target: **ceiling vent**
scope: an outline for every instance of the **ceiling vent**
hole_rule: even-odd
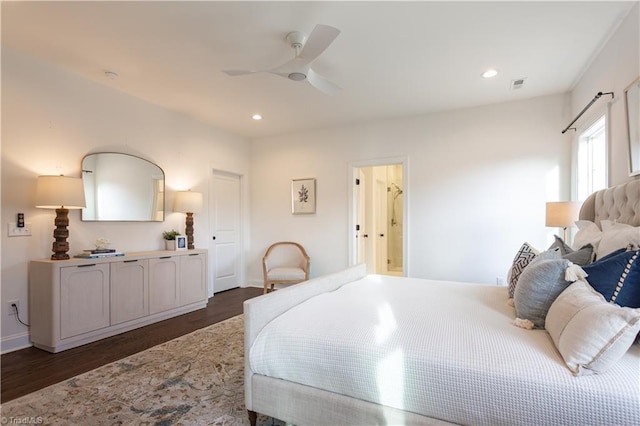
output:
[[[526,78],[523,78],[519,79],[515,79],[511,81],[511,84],[510,89],[512,90],[516,90],[521,89],[524,85]]]

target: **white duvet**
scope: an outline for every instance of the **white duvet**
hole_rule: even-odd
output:
[[[567,368],[546,330],[525,330],[511,325],[515,316],[513,308],[507,305],[507,289],[498,287],[370,275],[328,293],[313,297],[273,320],[261,331],[250,350],[250,365],[253,372],[460,424],[515,425],[521,424],[550,425],[640,425],[640,346],[634,345],[616,366],[604,374],[575,378]]]

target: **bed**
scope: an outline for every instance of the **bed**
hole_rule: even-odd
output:
[[[640,424],[640,344],[623,344],[619,356],[600,374],[579,374],[589,369],[572,370],[558,336],[544,328],[530,330],[515,326],[515,309],[507,303],[507,287],[373,275],[367,275],[363,264],[245,302],[245,400],[251,424],[255,424],[258,413],[297,425],[452,424],[535,425],[623,425]],[[579,219],[598,224],[613,220],[636,227],[640,225],[640,180],[632,180],[623,185],[594,193],[583,204]],[[619,308],[629,315],[634,341],[640,326],[640,309]],[[559,303],[553,304],[554,319],[564,315]],[[569,288],[577,288],[583,278]]]

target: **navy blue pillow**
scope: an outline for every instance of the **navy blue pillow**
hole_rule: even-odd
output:
[[[624,249],[615,252],[589,265],[581,267],[588,275],[586,279],[592,287],[604,296],[607,301],[614,303],[620,306],[635,308],[640,308],[640,250],[625,251]]]

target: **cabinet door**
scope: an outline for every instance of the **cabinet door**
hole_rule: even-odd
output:
[[[111,263],[111,324],[113,325],[139,318],[149,315],[148,261],[144,259],[138,259]]]
[[[179,290],[178,286],[179,280],[179,256],[168,256],[157,258],[149,259],[149,310],[150,314],[161,312],[179,306]]]
[[[181,256],[180,294],[180,304],[184,305],[205,300],[207,299],[206,286],[206,256],[203,252],[198,254],[190,254]]]
[[[109,287],[110,281],[108,264],[89,265],[62,267],[60,271],[60,310],[61,327],[60,334],[62,339],[110,326],[109,297]]]

